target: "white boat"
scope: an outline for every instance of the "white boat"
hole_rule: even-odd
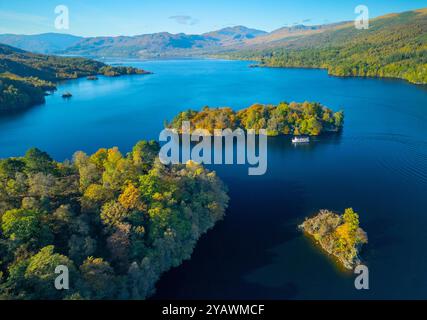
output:
[[[308,143],[310,142],[310,138],[308,137],[293,137],[292,139],[292,143],[296,144],[297,143]]]

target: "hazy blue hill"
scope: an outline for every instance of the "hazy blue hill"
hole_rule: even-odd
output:
[[[187,56],[207,54],[257,45],[265,46],[290,37],[301,36],[322,32],[329,29],[335,25],[313,26],[300,25],[291,27],[284,27],[269,33],[264,31],[241,26],[228,27],[199,35],[194,35],[181,33],[177,34],[166,32],[128,36],[81,37],[66,34],[54,33],[48,33],[36,35],[24,35],[6,34],[0,35],[0,42],[14,47],[33,52],[49,54],[64,54],[99,57],[109,56],[114,57],[145,57],[168,56]]]
[[[230,47],[240,45],[250,39],[254,39],[259,36],[266,34],[266,32],[259,30],[247,28],[243,26],[238,26],[234,27],[230,27],[200,35],[188,35],[183,33],[173,34],[166,32],[133,36],[103,37],[86,38],[65,50],[64,53],[70,54],[90,56],[143,57],[168,56],[187,56],[210,53]]]
[[[3,34],[0,35],[0,43],[6,44],[21,49],[39,53],[55,53],[59,51],[62,51],[69,47],[74,45],[78,42],[84,38],[68,34],[54,33],[43,33],[45,34],[29,35],[25,35]]]
[[[173,34],[166,32],[133,36],[101,37],[85,38],[78,42],[74,45],[63,50],[61,53],[77,55],[101,57],[164,57],[201,55],[232,51],[244,48],[267,47],[278,44],[278,43],[291,37],[302,37],[326,31],[335,28],[343,23],[334,24],[315,26],[307,26],[301,25],[290,27],[284,27],[269,33],[264,31],[241,26],[228,27],[199,35],[190,35],[182,33],[177,34]]]
[[[210,32],[203,34],[203,36],[213,38],[220,41],[221,45],[231,45],[247,41],[247,40],[256,38],[260,36],[268,34],[267,32],[260,30],[248,28],[244,26],[237,26],[233,27],[229,27],[221,29],[216,31]]]
[[[86,38],[64,51],[64,53],[71,54],[91,56],[114,56],[137,57],[143,56],[174,55],[179,54],[183,55],[188,54],[190,50],[197,50],[219,46],[220,41],[199,35],[173,34],[166,32],[149,34],[134,36],[100,37]]]

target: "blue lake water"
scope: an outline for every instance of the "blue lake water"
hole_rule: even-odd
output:
[[[262,176],[248,176],[246,166],[212,166],[229,187],[231,199],[226,218],[200,239],[191,259],[164,275],[158,284],[155,298],[262,298],[276,299],[383,298],[427,298],[427,88],[396,80],[329,77],[325,71],[317,70],[248,68],[249,62],[209,60],[166,60],[125,63],[156,72],[149,76],[100,77],[98,81],[75,80],[62,83],[57,93],[47,98],[45,104],[13,115],[0,117],[0,157],[23,155],[28,148],[35,146],[46,151],[58,160],[70,159],[74,151],[81,150],[91,153],[102,147],[118,146],[123,151],[127,151],[140,139],[157,139],[165,120],[169,120],[180,111],[189,108],[199,109],[204,106],[228,106],[238,109],[257,103],[277,103],[281,101],[317,101],[335,110],[343,109],[345,113],[345,128],[341,134],[316,138],[307,146],[292,146],[289,137],[277,137],[268,139],[268,172]],[[354,288],[355,275],[343,271],[308,240],[297,231],[296,227],[304,218],[323,208],[341,211],[350,206],[359,212],[362,227],[368,232],[369,242],[361,255],[370,272],[370,290],[359,291]],[[60,93],[70,91],[74,96],[68,100],[62,99]]]

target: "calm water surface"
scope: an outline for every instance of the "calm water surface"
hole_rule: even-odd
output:
[[[0,117],[0,157],[18,156],[34,145],[48,152],[57,160],[70,159],[75,150],[94,152],[100,147],[119,146],[122,151],[127,151],[140,139],[157,139],[165,119],[169,120],[179,111],[189,108],[199,109],[204,106],[229,106],[239,110],[254,103],[277,103],[281,101],[318,101],[335,110],[344,109],[346,117],[345,129],[340,135],[319,137],[307,146],[293,147],[287,137],[269,138],[268,143],[268,172],[262,176],[248,176],[245,166],[213,166],[229,187],[231,199],[226,218],[200,240],[191,260],[165,274],[158,284],[156,298],[269,298],[273,299],[350,298],[427,298],[427,89],[400,81],[330,77],[323,71],[316,70],[248,68],[248,62],[204,60],[137,61],[130,64],[155,72],[148,76],[102,77],[97,81],[77,80],[65,82],[54,95],[47,97],[46,104],[14,115]],[[362,226],[369,234],[369,243],[361,253],[370,271],[370,291],[358,291],[353,288],[354,275],[343,271],[296,230],[296,225],[322,207],[342,211],[351,206],[359,213]],[[59,94],[69,90],[74,96],[68,100],[63,100]]]

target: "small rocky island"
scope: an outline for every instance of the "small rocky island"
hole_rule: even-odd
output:
[[[73,95],[69,92],[65,92],[62,94],[62,98],[66,98],[65,99],[73,97],[71,96]]]
[[[311,218],[306,218],[299,228],[309,235],[313,237],[318,244],[328,253],[333,256],[347,269],[352,269],[360,263],[359,252],[363,244],[368,243],[368,238],[366,232],[359,227],[359,215],[349,207],[342,215],[326,210],[321,210],[318,214]]]

